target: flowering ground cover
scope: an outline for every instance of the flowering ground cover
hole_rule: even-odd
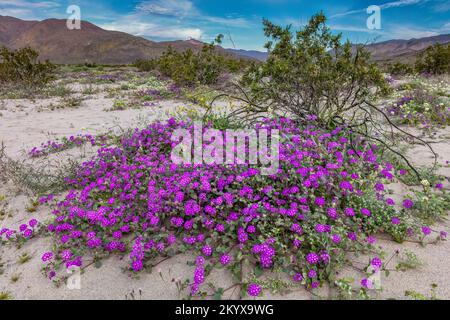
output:
[[[396,209],[393,201],[387,193],[386,183],[393,182],[400,173],[377,154],[377,146],[369,144],[361,138],[351,139],[348,129],[338,128],[329,132],[320,129],[311,124],[304,127],[284,118],[265,120],[259,128],[279,129],[281,134],[280,167],[276,175],[262,176],[257,166],[225,165],[177,165],[171,162],[170,152],[177,143],[171,141],[171,133],[178,128],[191,128],[192,124],[171,119],[165,123],[156,122],[123,138],[118,146],[100,148],[96,157],[82,164],[74,178],[66,181],[72,188],[60,202],[51,195],[41,198],[41,202],[52,204],[54,217],[45,232],[53,238],[54,250],[42,254],[43,269],[47,277],[58,283],[64,280],[65,269],[73,266],[84,267],[86,259],[100,261],[110,255],[126,256],[129,261],[129,273],[137,273],[151,266],[160,257],[169,257],[179,253],[188,252],[196,255],[194,275],[182,285],[189,286],[192,296],[201,296],[209,273],[214,268],[228,268],[245,294],[252,296],[260,295],[264,286],[255,276],[253,282],[242,283],[242,261],[248,261],[254,266],[255,274],[261,275],[264,270],[281,270],[287,273],[294,284],[313,289],[334,279],[334,272],[345,265],[347,252],[364,252],[373,248],[376,234],[387,233],[399,242],[407,238],[421,239],[433,231],[413,215],[414,200],[405,198],[402,209]],[[22,225],[17,232],[6,228],[1,231],[3,240],[23,241],[34,236],[33,231],[37,223],[30,221],[30,225]],[[382,270],[384,262],[375,255],[368,263],[370,270]],[[369,277],[361,279],[362,291],[373,286]],[[443,240],[447,236],[442,233],[438,236]]]
[[[425,129],[432,131],[435,126],[447,126],[450,122],[450,101],[448,81],[448,77],[443,76],[442,79],[438,79],[416,76],[407,82],[399,85],[393,95],[395,100],[385,107],[386,112],[391,116],[393,120],[399,123],[414,126],[420,126]]]

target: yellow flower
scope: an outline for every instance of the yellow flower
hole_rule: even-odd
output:
[[[426,187],[430,186],[430,182],[428,180],[424,179],[421,181],[421,184]]]

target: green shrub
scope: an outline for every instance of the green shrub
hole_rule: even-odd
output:
[[[387,70],[390,74],[395,75],[405,75],[412,74],[414,71],[413,67],[407,64],[406,64],[399,62],[395,62],[395,63],[388,65]]]
[[[204,44],[202,48],[199,52],[195,52],[190,49],[183,52],[179,52],[170,47],[157,59],[149,60],[139,60],[133,65],[142,71],[158,70],[163,75],[169,77],[179,85],[191,86],[198,85],[211,85],[216,83],[221,75],[227,72],[236,73],[244,69],[249,64],[247,60],[241,59],[236,59],[232,57],[223,55],[216,48],[215,43],[221,43],[222,36],[220,34],[216,39],[214,43],[208,44]]]
[[[183,85],[194,85],[199,84],[208,85],[216,83],[223,68],[221,61],[222,57],[215,53],[213,47],[206,44],[198,54],[189,49],[181,53],[176,51],[172,48],[170,48],[155,62],[157,70],[161,72],[162,74],[171,78],[178,84]]]
[[[292,116],[300,120],[308,121],[309,116],[315,116],[320,120],[327,123],[339,117],[351,116],[355,110],[374,98],[379,92],[388,93],[388,86],[382,74],[374,63],[369,62],[370,54],[361,46],[354,48],[350,42],[341,43],[341,34],[333,35],[326,25],[326,17],[321,13],[312,17],[307,25],[302,29],[294,33],[290,31],[290,26],[284,28],[276,25],[267,20],[263,20],[265,36],[271,39],[265,46],[269,51],[268,59],[262,64],[254,64],[244,76],[242,84],[250,89],[251,95],[250,111],[262,113],[266,113],[275,110]]]
[[[139,59],[141,60],[137,60],[134,64],[134,67],[138,68],[141,71],[146,71],[146,72],[154,70],[156,66],[156,63],[154,62],[158,61],[154,59],[152,60],[147,60]]]
[[[421,73],[441,74],[446,73],[450,73],[450,44],[443,45],[439,44],[435,44],[435,45],[428,47],[418,58],[416,62],[416,70]]]
[[[5,47],[0,49],[0,83],[4,85],[9,84],[19,85],[27,87],[31,87],[42,86],[54,79],[55,66],[48,61],[44,62],[38,61],[39,53],[28,47],[16,50],[17,51],[11,51]]]

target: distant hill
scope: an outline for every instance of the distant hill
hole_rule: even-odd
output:
[[[260,61],[264,61],[267,59],[268,55],[268,53],[254,50],[233,49],[232,49],[226,49],[226,50],[235,54],[239,56],[247,57],[255,59]]]
[[[450,34],[443,35],[440,35],[415,39],[405,40],[400,39],[396,40],[390,40],[382,42],[365,45],[366,49],[370,52],[372,60],[381,62],[396,61],[400,61],[406,63],[414,62],[418,54],[420,53],[430,46],[438,43],[443,44],[450,43]],[[228,49],[229,51],[241,56],[247,56],[264,62],[268,56],[267,52]]]
[[[183,51],[189,48],[195,51],[201,50],[203,43],[196,40],[156,42],[122,32],[105,30],[89,22],[82,21],[80,30],[69,30],[66,26],[66,20],[50,19],[39,21],[26,21],[10,17],[0,16],[0,44],[13,49],[29,46],[36,50],[40,53],[40,59],[47,59],[55,63],[68,64],[76,64],[88,62],[94,62],[100,64],[128,64],[140,59],[147,59],[157,57],[171,45],[176,50]],[[221,53],[234,56],[234,54],[221,48],[217,48]]]
[[[418,54],[430,46],[438,43],[443,44],[450,43],[450,34],[443,35],[440,35],[415,39],[415,38],[408,40],[391,40],[367,45],[366,47],[371,53],[372,59],[376,61],[400,61],[405,63],[414,61]]]
[[[76,64],[88,62],[94,62],[100,64],[128,64],[140,59],[147,59],[157,57],[170,46],[179,51],[190,49],[196,51],[201,50],[203,43],[196,40],[184,40],[157,42],[118,31],[108,31],[84,20],[81,25],[81,30],[69,30],[66,26],[66,20],[50,19],[39,21],[28,21],[6,16],[0,16],[0,44],[13,49],[29,46],[38,51],[41,59],[48,59],[54,63],[69,64]],[[373,59],[377,61],[403,60],[408,61],[412,59],[420,52],[429,46],[436,43],[450,43],[450,35],[440,35],[438,36],[407,40],[392,40],[368,45],[367,49],[372,52]],[[220,53],[238,58],[253,59],[263,61],[267,58],[268,54],[264,52],[250,50],[226,49],[218,47]]]

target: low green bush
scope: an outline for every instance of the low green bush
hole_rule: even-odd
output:
[[[434,45],[429,47],[421,54],[416,62],[416,70],[421,73],[442,74],[446,73],[450,73],[450,44],[443,45],[439,44]]]
[[[411,66],[407,64],[399,62],[394,62],[396,63],[390,64],[387,66],[387,70],[390,74],[395,75],[408,75],[413,73],[414,72],[414,68]]]
[[[28,47],[12,51],[4,47],[0,49],[0,83],[3,85],[18,85],[28,87],[42,86],[54,79],[54,74],[56,67],[48,61],[42,62],[38,60],[39,54],[34,50]]]
[[[204,85],[211,85],[217,83],[220,76],[226,74],[227,72],[236,73],[244,69],[250,63],[244,59],[237,59],[233,57],[224,55],[219,52],[215,44],[221,42],[222,37],[219,35],[216,39],[215,43],[205,44],[199,52],[195,52],[190,49],[183,52],[179,52],[170,47],[158,58],[150,60],[139,60],[133,65],[142,71],[148,71],[157,70],[163,75],[171,78],[176,84],[185,86]]]

